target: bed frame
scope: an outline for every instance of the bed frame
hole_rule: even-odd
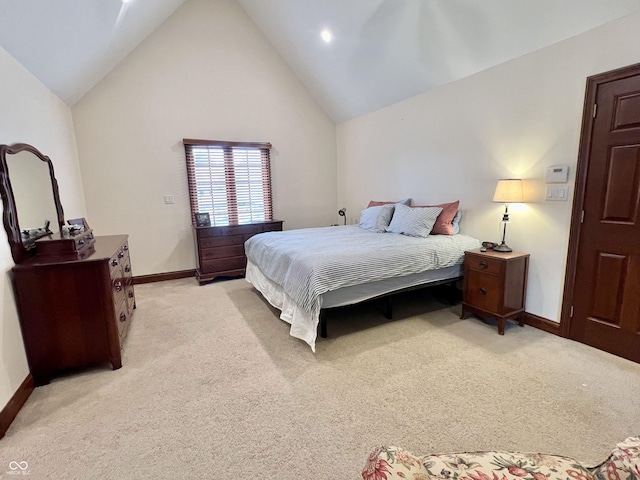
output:
[[[390,320],[393,319],[393,311],[392,298],[398,294],[410,291],[424,289],[436,286],[443,285],[448,286],[448,300],[451,305],[457,304],[459,300],[457,292],[456,283],[464,278],[462,275],[457,277],[444,279],[404,288],[397,290],[372,297],[363,301],[348,305],[343,305],[334,307],[322,308],[319,315],[319,325],[321,338],[327,338],[327,317],[328,311],[333,310],[347,306],[354,305],[374,300],[385,299],[384,317]]]

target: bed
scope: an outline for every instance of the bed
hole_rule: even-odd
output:
[[[245,278],[258,290],[269,303],[281,311],[280,318],[292,325],[289,334],[306,342],[314,352],[321,310],[352,304],[406,289],[461,279],[464,251],[480,247],[480,241],[465,234],[413,236],[353,225],[347,225],[263,233],[250,238],[245,244],[247,263]]]

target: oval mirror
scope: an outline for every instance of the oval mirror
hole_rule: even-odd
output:
[[[59,232],[64,222],[63,213],[59,198],[58,186],[55,177],[51,160],[32,146],[25,144],[17,144],[12,146],[0,145],[0,191],[3,201],[3,220],[14,260],[17,264],[29,257],[37,239],[47,235]]]

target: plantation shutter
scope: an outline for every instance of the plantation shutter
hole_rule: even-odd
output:
[[[270,143],[250,143],[184,139],[192,218],[192,222],[195,226],[195,213],[209,213],[212,226],[242,224],[273,219],[270,168]]]

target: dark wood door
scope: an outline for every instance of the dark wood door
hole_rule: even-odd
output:
[[[568,319],[565,334],[570,338],[640,363],[640,64],[593,77],[588,80],[578,173],[570,253],[568,278],[573,284],[562,308]]]

